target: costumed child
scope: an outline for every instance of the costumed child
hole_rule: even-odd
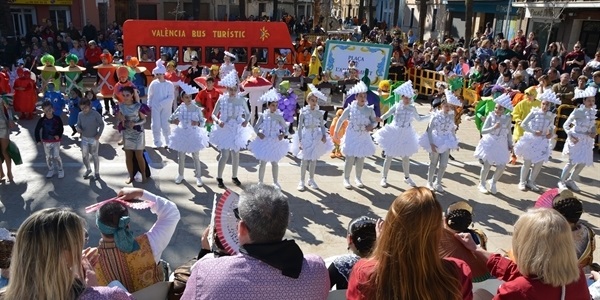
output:
[[[310,62],[308,66],[308,70],[307,77],[311,82],[314,86],[315,85],[319,84],[319,75],[323,72],[322,69],[322,65],[315,48],[310,58]]]
[[[97,96],[104,99],[104,109],[106,115],[110,113],[109,107],[109,103],[114,115],[115,111],[116,105],[113,99],[114,93],[114,86],[116,83],[115,73],[116,71],[116,66],[112,64],[113,59],[111,53],[102,53],[100,56],[102,64],[92,67],[97,70],[97,78],[95,84],[99,92]]]
[[[533,108],[529,114],[523,120],[520,125],[525,133],[514,146],[514,151],[517,156],[521,156],[524,161],[520,174],[520,181],[518,187],[522,192],[528,188],[536,193],[539,189],[535,182],[544,162],[548,161],[552,151],[549,141],[554,135],[554,123],[556,115],[550,111],[551,104],[560,105],[561,102],[553,91],[547,90],[538,97],[542,100],[541,108]]]
[[[129,76],[131,81],[134,85],[139,93],[139,97],[145,97],[146,95],[147,78],[145,72],[147,71],[147,67],[139,66],[139,61],[137,57],[133,56],[127,56],[125,59],[127,67],[129,68]]]
[[[376,132],[373,136],[375,142],[380,145],[385,152],[385,159],[383,165],[382,178],[380,183],[382,187],[388,187],[387,177],[393,159],[397,157],[401,157],[404,174],[404,182],[412,187],[416,186],[415,182],[410,178],[410,156],[418,152],[419,147],[418,136],[412,125],[412,120],[426,120],[430,116],[420,116],[412,102],[413,99],[416,95],[411,81],[407,81],[395,89],[393,92],[402,97],[402,102],[393,105],[382,117],[384,121],[393,115],[393,121]]]
[[[251,124],[255,124],[258,114],[262,112],[262,104],[259,100],[262,95],[266,92],[273,86],[272,83],[265,78],[261,76],[260,68],[253,66],[251,75],[242,82],[241,86],[246,94],[247,92],[248,94],[251,116]]]
[[[235,55],[228,51],[224,51],[223,61],[224,61],[221,65],[219,69],[221,77],[223,77],[228,74],[233,70],[235,69],[235,66],[232,61],[233,59],[235,62],[236,57]]]
[[[58,117],[62,117],[64,112],[64,108],[68,105],[64,95],[58,91],[55,91],[55,83],[48,83],[47,90],[44,94],[44,101],[48,101],[52,104],[53,108],[53,114]]]
[[[376,150],[375,145],[371,137],[370,133],[375,127],[380,119],[375,116],[373,107],[367,105],[367,94],[368,88],[364,82],[360,81],[348,91],[348,95],[355,95],[356,99],[346,108],[338,120],[335,128],[334,135],[337,136],[344,121],[348,120],[348,125],[345,136],[341,140],[341,152],[346,157],[344,169],[344,177],[343,184],[346,189],[352,189],[349,179],[350,173],[356,162],[355,184],[362,189],[364,185],[361,180],[365,157],[374,155]]]
[[[97,98],[95,93],[90,89],[89,89],[85,91],[84,98],[89,100],[90,102],[91,108],[96,111],[101,115],[102,115],[102,105],[99,99]]]
[[[579,175],[585,166],[593,166],[593,157],[594,139],[597,133],[597,129],[595,125],[595,121],[597,110],[595,106],[596,88],[590,86],[584,90],[577,90],[573,100],[579,107],[572,112],[564,123],[563,127],[568,136],[563,149],[563,155],[568,157],[568,161],[562,171],[558,185],[559,189],[564,189],[568,188],[576,192],[581,191],[575,182],[579,180]]]
[[[83,95],[79,89],[72,89],[69,94],[69,98],[67,102],[68,110],[69,110],[68,123],[73,131],[71,135],[72,137],[78,132],[76,127],[79,114],[81,111],[79,104]]]
[[[7,93],[5,93],[5,87],[0,86],[0,93],[2,93],[0,101],[0,181],[4,180],[5,174],[2,165],[5,161],[7,170],[6,175],[9,182],[13,182],[12,165],[11,156],[9,152],[9,147],[13,144],[10,140],[10,131],[13,126],[14,128],[13,115],[12,110],[9,103],[9,98]]]
[[[333,119],[329,129],[329,133],[332,139],[334,146],[333,150],[331,151],[330,158],[345,158],[341,152],[341,140],[345,135],[346,130],[348,125],[348,120],[342,121],[337,136],[334,134],[339,120],[344,111],[344,110],[340,108],[336,111],[336,115]]]
[[[259,161],[259,183],[263,183],[265,173],[266,165],[269,161],[272,166],[273,184],[277,189],[281,189],[278,180],[278,162],[289,152],[289,140],[283,138],[287,133],[287,125],[280,112],[277,108],[279,99],[277,92],[274,88],[263,95],[260,100],[267,103],[267,110],[261,113],[254,127],[256,138],[249,143],[248,148]]]
[[[298,118],[298,129],[296,133],[293,137],[290,149],[295,156],[301,160],[300,181],[297,188],[300,192],[305,190],[305,176],[308,168],[309,174],[308,186],[313,189],[319,189],[314,179],[316,169],[317,159],[333,149],[333,144],[325,126],[325,121],[323,117],[324,112],[319,109],[318,100],[327,101],[326,95],[321,92],[312,84],[308,84],[309,92],[307,99],[308,104],[300,110],[300,114]]]
[[[426,131],[419,139],[419,145],[429,153],[430,161],[428,172],[428,177],[427,188],[433,191],[443,192],[442,180],[447,166],[451,150],[458,149],[459,143],[456,134],[457,127],[454,121],[455,113],[453,106],[461,106],[460,100],[454,95],[452,91],[447,89],[445,92],[445,97],[441,99],[440,108],[433,112]],[[434,176],[437,167],[437,178],[434,185]]]
[[[18,77],[13,84],[14,94],[13,98],[13,102],[15,113],[20,113],[20,119],[32,119],[35,108],[35,104],[37,99],[35,82],[31,78],[29,69],[18,68],[16,72]]]
[[[290,70],[286,69],[284,66],[285,62],[285,58],[281,57],[280,57],[276,59],[277,66],[278,67],[273,69],[270,73],[271,79],[270,81],[273,83],[273,87],[278,87],[283,80],[284,77],[288,77],[292,75],[291,74]]]
[[[76,54],[71,53],[66,56],[65,60],[66,60],[68,67],[60,68],[60,72],[64,73],[65,82],[66,84],[65,93],[69,94],[72,89],[78,89],[83,91],[83,73],[86,69],[86,68],[79,66],[78,63],[79,60]]]
[[[513,136],[513,142],[515,145],[524,134],[525,130],[521,127],[521,123],[530,112],[534,108],[538,108],[541,106],[541,102],[537,99],[538,95],[537,89],[533,86],[525,90],[525,99],[514,106],[514,110],[512,112],[512,119],[514,123]],[[513,151],[510,163],[515,166],[517,158]]]
[[[100,179],[99,170],[99,158],[98,154],[99,144],[99,139],[102,134],[104,127],[104,122],[100,113],[93,109],[90,99],[86,97],[79,102],[79,106],[81,110],[77,117],[76,130],[81,134],[81,143],[82,159],[86,170],[83,176],[84,179],[88,179],[92,173],[90,165],[90,156],[91,154],[94,166],[94,179]]]
[[[41,78],[42,82],[41,91],[44,92],[46,91],[47,84],[56,80],[60,78],[60,74],[58,69],[54,66],[55,64],[55,57],[49,54],[45,54],[41,57],[40,61],[43,65],[36,68],[41,71]]]
[[[116,74],[119,81],[114,85],[113,94],[113,98],[119,103],[123,103],[122,91],[123,87],[127,86],[132,87],[136,89],[135,85],[130,79],[130,68],[123,66],[117,67]],[[139,97],[139,92],[135,92],[138,93]]]
[[[491,90],[493,96],[489,97],[481,97],[480,101],[477,104],[475,108],[475,117],[474,121],[476,126],[481,135],[481,131],[486,118],[490,113],[494,112],[496,105],[495,99],[500,96],[506,92],[505,88],[499,85],[494,85]],[[508,109],[506,112],[509,113]]]
[[[64,178],[64,171],[62,161],[60,155],[60,144],[63,133],[63,124],[61,118],[55,115],[53,109],[53,104],[47,100],[42,103],[42,108],[44,115],[39,120],[36,125],[34,132],[36,143],[43,145],[46,160],[49,171],[46,175],[46,178],[51,178],[55,175],[55,167],[58,172],[58,178]]]
[[[391,106],[390,103],[386,102],[386,101],[390,96],[391,83],[390,80],[383,80],[379,82],[378,87],[377,93],[380,99],[380,103],[381,113],[384,114],[389,110]]]
[[[480,182],[477,189],[482,193],[487,194],[486,180],[492,165],[495,165],[496,169],[492,177],[489,181],[489,191],[492,195],[497,193],[496,185],[503,173],[507,163],[509,162],[510,156],[513,146],[511,131],[512,122],[511,115],[506,113],[513,109],[511,98],[508,94],[503,94],[494,99],[496,105],[494,111],[487,116],[481,130],[482,137],[479,142],[474,152],[474,156],[483,162],[480,177]]]
[[[213,123],[212,115],[215,105],[219,98],[222,94],[219,90],[215,88],[214,83],[214,78],[210,76],[206,78],[206,88],[202,90],[196,95],[195,100],[197,104],[203,108],[202,112],[206,123],[205,127],[208,132],[211,132]]]
[[[174,89],[174,93],[176,98],[172,105],[173,105],[172,110],[173,111],[175,110],[180,102],[180,99],[178,98],[179,94],[179,89],[178,85],[182,80],[182,79],[179,75],[178,71],[176,68],[176,62],[174,61],[169,61],[166,65],[167,70],[165,74],[165,79],[170,82],[173,83]]]
[[[192,102],[192,97],[200,91],[196,88],[184,83],[180,83],[182,104],[179,105],[173,114],[169,118],[170,123],[177,125],[170,133],[168,147],[178,152],[178,174],[175,180],[175,184],[180,184],[184,178],[184,171],[185,167],[186,153],[191,153],[194,162],[196,186],[201,187],[203,184],[201,177],[201,165],[198,152],[208,147],[208,133],[204,127],[205,119],[202,113],[202,109]]]
[[[239,151],[245,148],[253,133],[252,128],[247,124],[250,118],[250,114],[245,98],[239,94],[237,71],[233,70],[220,81],[221,85],[227,88],[226,94],[221,95],[215,106],[212,114],[212,118],[216,124],[210,134],[209,141],[220,151],[218,163],[217,183],[219,188],[225,188],[222,177],[224,169],[230,156],[232,160],[232,181],[237,186],[242,185],[237,177],[239,165]]]
[[[281,81],[278,86],[279,100],[278,107],[283,114],[284,121],[289,124],[289,132],[293,134],[293,127],[298,106],[298,97],[290,86],[290,82],[286,80],[287,81]]]

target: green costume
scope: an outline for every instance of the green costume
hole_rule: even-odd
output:
[[[37,68],[41,71],[42,85],[42,93],[47,91],[47,84],[50,82],[54,83],[57,87],[55,80],[60,77],[59,70],[54,66],[55,62],[55,58],[49,54],[44,54],[40,60],[43,65]]]
[[[68,95],[72,89],[78,89],[82,92],[84,89],[82,80],[83,80],[82,72],[86,69],[77,65],[78,61],[78,57],[74,54],[69,54],[65,59],[69,66],[61,69],[61,72],[64,72],[65,81],[66,85],[65,93]]]

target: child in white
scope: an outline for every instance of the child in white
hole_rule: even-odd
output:
[[[198,89],[189,85],[184,83],[180,83],[182,102],[172,115],[170,116],[169,121],[178,126],[170,133],[168,147],[178,152],[178,175],[175,180],[175,184],[180,184],[183,180],[184,169],[185,167],[186,153],[191,153],[194,161],[195,170],[196,184],[200,188],[203,184],[201,177],[201,165],[199,157],[199,151],[208,147],[208,133],[204,127],[205,121],[202,113],[202,109],[192,102],[192,95],[198,93]]]
[[[584,90],[577,90],[575,93],[575,103],[583,103],[571,113],[563,125],[564,130],[568,134],[568,138],[564,146],[563,155],[568,156],[569,161],[563,169],[558,186],[561,190],[568,188],[576,192],[581,191],[574,181],[579,181],[579,175],[585,166],[593,166],[593,157],[594,139],[596,135],[596,129],[595,122],[597,110],[594,104],[597,91],[595,87],[589,87]]]
[[[474,156],[483,162],[478,189],[481,193],[489,193],[486,184],[486,180],[492,165],[496,166],[493,177],[489,181],[489,192],[493,194],[497,193],[496,184],[502,175],[505,168],[510,159],[510,154],[512,150],[513,146],[511,128],[512,115],[505,112],[512,111],[513,107],[509,94],[503,94],[493,100],[496,104],[493,112],[487,116],[481,130],[482,137],[475,150]]]
[[[99,159],[98,154],[99,144],[99,140],[104,128],[104,122],[100,113],[91,108],[91,102],[88,98],[84,98],[79,103],[81,111],[78,115],[76,126],[76,130],[81,134],[81,141],[82,159],[86,169],[83,177],[86,179],[90,177],[91,171],[89,159],[90,153],[92,157],[94,165],[95,178],[99,179]]]
[[[373,107],[366,105],[368,88],[361,80],[348,91],[348,96],[356,94],[356,98],[344,111],[338,120],[333,134],[337,136],[340,128],[346,119],[348,122],[348,126],[345,134],[341,141],[341,148],[342,154],[346,157],[344,169],[344,179],[343,184],[346,189],[351,189],[352,187],[349,181],[350,173],[356,162],[355,184],[360,188],[365,187],[361,180],[364,163],[364,158],[375,154],[376,148],[370,134],[380,120],[375,114]]]
[[[317,159],[334,149],[333,143],[327,132],[323,116],[324,112],[320,110],[317,104],[318,100],[327,101],[327,96],[321,92],[313,84],[308,84],[310,91],[307,98],[308,105],[301,109],[298,119],[298,129],[296,133],[292,138],[291,151],[297,158],[301,159],[301,178],[297,188],[300,192],[305,190],[305,177],[307,169],[309,169],[309,175],[308,186],[313,189],[319,189],[314,179],[316,167]]]
[[[430,162],[428,173],[428,180],[427,187],[433,191],[443,192],[442,180],[449,160],[450,151],[454,149],[458,149],[458,140],[456,136],[455,111],[453,107],[462,105],[459,99],[449,90],[445,90],[445,97],[441,99],[441,108],[432,114],[427,130],[419,139],[419,145],[429,152]],[[436,182],[433,181],[436,168],[438,169]]]
[[[162,60],[158,60],[155,67],[152,72],[156,78],[150,84],[148,88],[148,106],[152,109],[151,118],[151,126],[155,147],[158,148],[163,147],[163,136],[165,141],[167,141],[170,134],[169,116],[171,115],[173,104],[175,100],[175,89],[173,83],[165,79],[166,69]]]
[[[278,161],[282,159],[287,153],[289,149],[289,141],[283,137],[287,134],[287,125],[281,113],[277,108],[279,99],[276,89],[271,89],[261,97],[260,101],[268,103],[268,109],[261,113],[254,127],[255,132],[257,136],[248,146],[249,149],[260,162],[259,169],[259,183],[263,183],[265,172],[267,162],[271,162],[273,179],[273,184],[277,189],[281,188],[278,182]]]
[[[373,137],[376,143],[380,145],[386,154],[383,166],[381,184],[382,187],[388,187],[387,176],[392,162],[395,157],[401,157],[405,179],[404,182],[412,187],[416,186],[415,182],[410,178],[410,157],[417,152],[419,147],[418,140],[418,136],[412,125],[413,120],[421,120],[428,119],[430,116],[420,116],[411,101],[415,95],[411,80],[407,81],[392,92],[402,97],[402,102],[394,104],[381,118],[384,121],[393,115],[393,121],[389,123],[375,133]]]
[[[515,144],[514,151],[517,156],[522,156],[524,161],[520,174],[520,180],[518,188],[523,191],[528,188],[535,192],[540,191],[535,182],[544,162],[548,161],[552,151],[549,141],[552,138],[554,130],[554,122],[556,115],[550,111],[551,104],[560,105],[561,102],[553,91],[547,89],[543,94],[539,96],[541,102],[541,108],[533,108],[521,123],[521,126],[525,132],[524,136]]]

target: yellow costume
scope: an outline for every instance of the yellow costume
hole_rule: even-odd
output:
[[[343,156],[341,152],[340,146],[341,140],[345,134],[348,124],[347,120],[342,124],[338,132],[337,136],[334,134],[337,123],[343,112],[343,109],[338,109],[335,116],[332,121],[329,131],[331,137],[334,144],[334,148],[330,156],[332,158],[342,158]]]
[[[314,85],[318,85],[319,83],[319,79],[318,79],[320,72],[321,66],[321,62],[318,56],[317,50],[315,49],[312,54],[310,60],[309,66],[309,70],[307,76],[310,79],[312,79],[312,84]]]
[[[380,103],[381,115],[385,114],[389,109],[391,107],[386,101],[390,95],[390,89],[391,85],[389,80],[381,80],[378,86],[378,95],[380,98]]]
[[[532,108],[541,107],[541,102],[537,98],[537,93],[535,87],[529,87],[525,92],[526,98],[519,102],[514,108],[512,115],[512,119],[515,124],[513,134],[513,142],[515,143],[523,136],[524,132],[523,128],[520,125],[521,123],[530,112]],[[533,94],[536,99],[532,101],[529,100],[528,95]]]

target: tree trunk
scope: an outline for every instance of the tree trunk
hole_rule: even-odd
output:
[[[6,37],[16,35],[13,25],[13,19],[11,15],[10,8],[10,4],[9,6],[8,0],[0,0],[0,36],[2,36]]]
[[[391,24],[390,28],[392,28],[400,25],[399,22],[400,11],[404,11],[402,10],[404,9],[400,8],[400,0],[394,0],[393,20],[394,24],[393,25]]]
[[[313,21],[312,28],[313,30],[318,27],[321,16],[321,8],[322,1],[320,0],[314,0],[313,3]]]
[[[465,14],[465,32],[464,36],[465,40],[465,46],[468,48],[470,45],[473,32],[473,0],[465,0],[465,7],[466,5]]]
[[[360,26],[363,24],[364,16],[364,1],[366,0],[359,0],[358,15],[358,24],[356,25]]]
[[[423,45],[424,41],[425,25],[426,21],[427,11],[428,9],[427,0],[420,0],[419,11],[419,40]]]
[[[368,16],[367,18],[371,28],[377,25],[378,24],[374,24],[374,19],[373,17],[375,13],[375,9],[373,7],[373,0],[368,0],[368,6],[367,10],[368,12]],[[378,20],[378,22],[381,22],[381,20]]]
[[[248,0],[239,0],[239,15],[238,20],[247,20],[246,11],[246,1]]]
[[[294,14],[294,22],[296,22],[297,23],[300,19],[298,15],[298,0],[293,0],[293,4],[294,8],[293,6]]]
[[[129,0],[128,5],[129,3],[129,19],[137,19],[137,1],[135,0]]]
[[[275,21],[279,21],[278,16],[278,0],[274,0],[273,3],[273,12],[272,19]]]

